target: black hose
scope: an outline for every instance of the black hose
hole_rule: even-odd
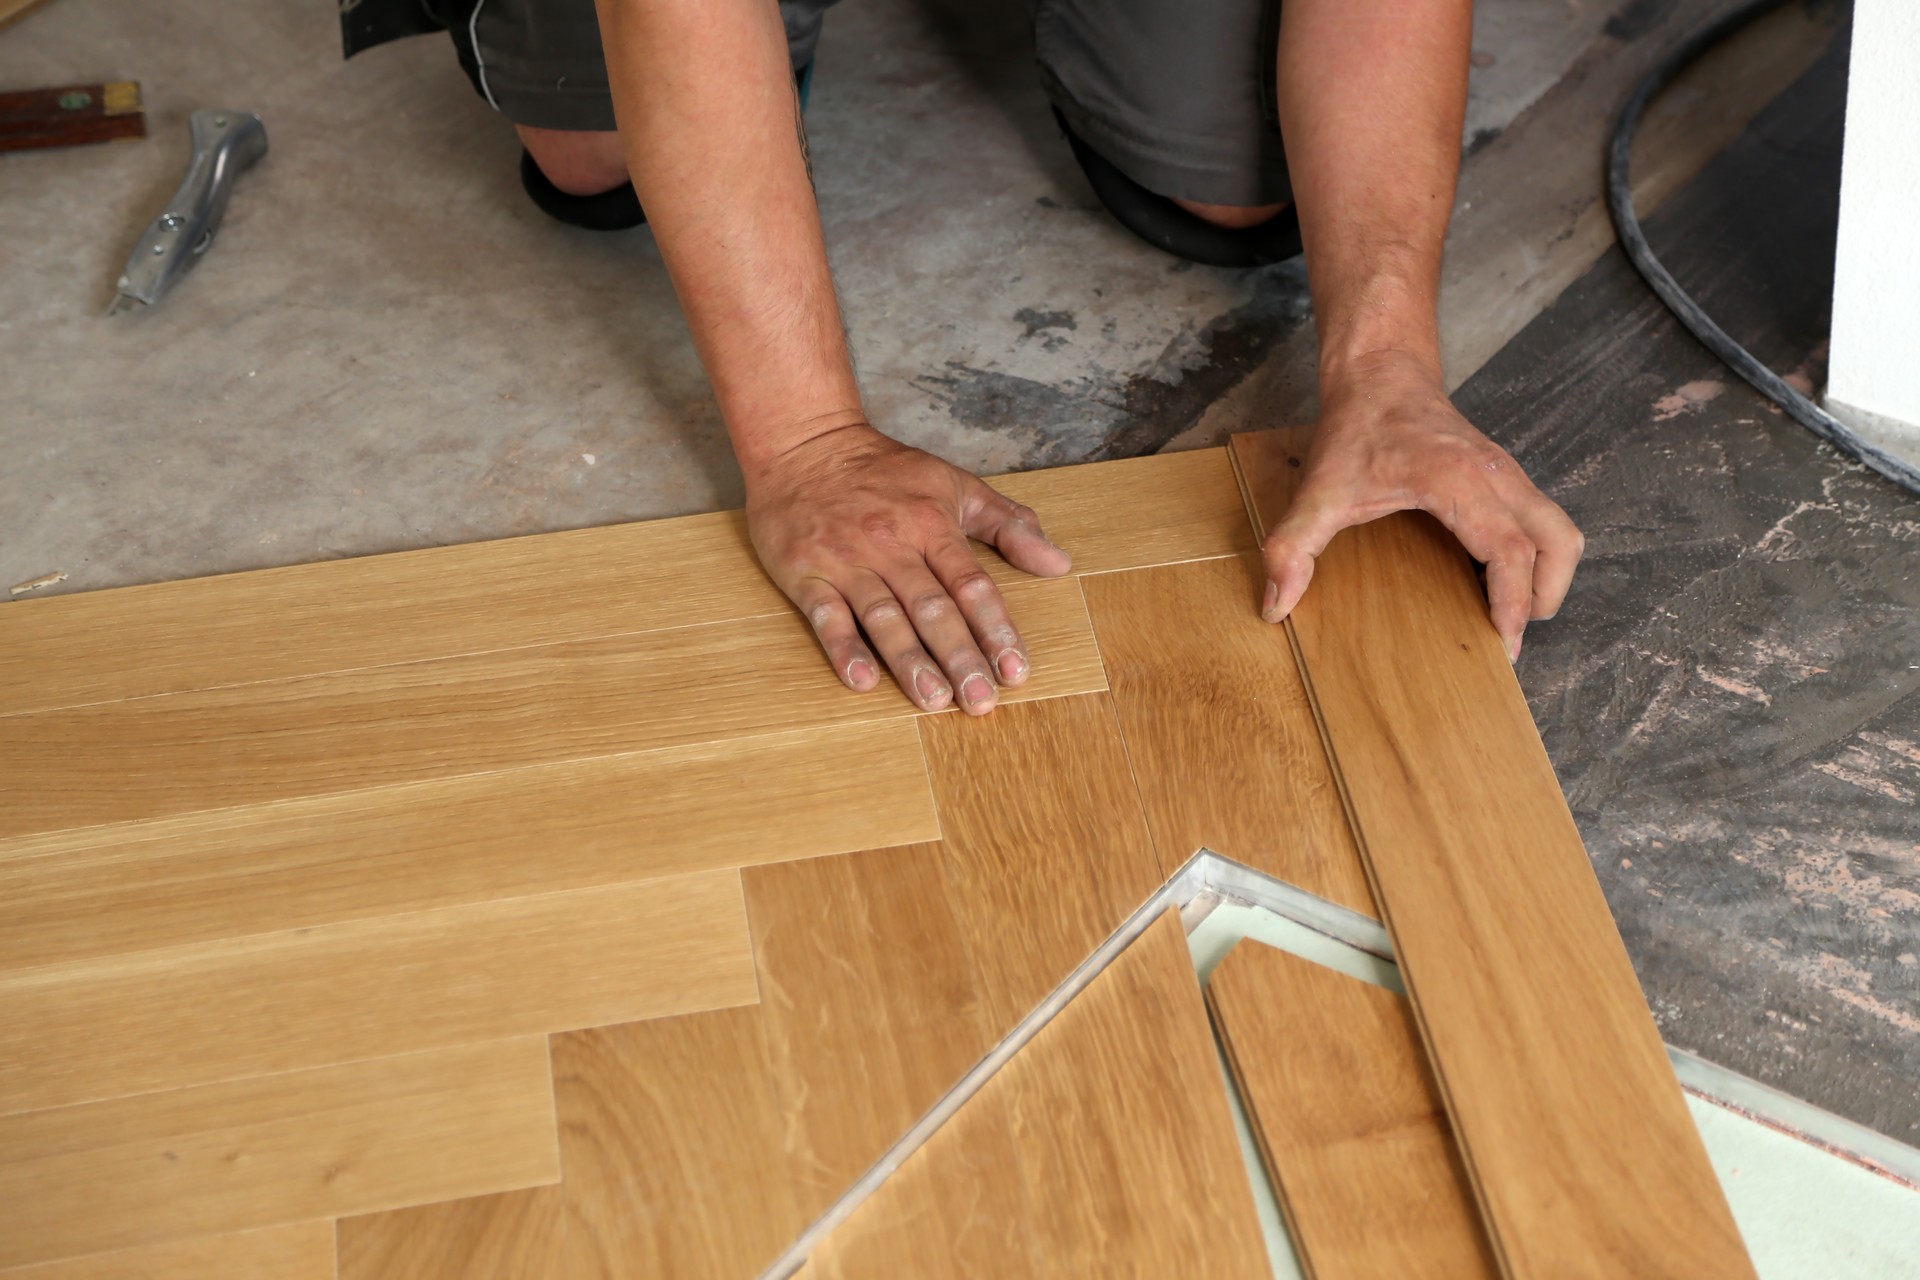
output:
[[[1610,140],[1608,154],[1607,197],[1620,242],[1638,272],[1685,327],[1711,351],[1766,397],[1836,450],[1911,491],[1920,493],[1920,467],[1882,450],[1833,417],[1760,362],[1713,321],[1678,284],[1649,248],[1634,210],[1629,174],[1630,152],[1635,132],[1650,101],[1706,50],[1787,2],[1783,0],[1753,0],[1684,40],[1638,83],[1621,111]]]

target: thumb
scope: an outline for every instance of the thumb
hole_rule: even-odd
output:
[[[1304,484],[1286,513],[1269,534],[1263,546],[1263,557],[1269,581],[1262,608],[1263,620],[1276,624],[1290,615],[1303,596],[1313,575],[1317,558],[1336,534],[1349,523],[1338,506],[1321,498],[1310,482]]]
[[[1068,553],[1048,539],[1032,509],[1012,501],[976,477],[971,482],[962,528],[968,536],[995,547],[1010,564],[1028,573],[1048,577],[1064,576],[1071,569],[1072,559]]]

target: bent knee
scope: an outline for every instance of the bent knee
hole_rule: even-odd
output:
[[[1258,226],[1272,219],[1286,208],[1286,204],[1271,204],[1246,206],[1217,204],[1174,198],[1175,204],[1212,225],[1233,230],[1243,230]]]
[[[613,131],[576,131],[547,129],[516,124],[521,141],[550,183],[569,196],[591,196],[610,191],[628,181],[628,173],[619,134]]]

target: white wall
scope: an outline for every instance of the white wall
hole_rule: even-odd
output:
[[[1920,443],[1920,0],[1856,0],[1851,50],[1827,406],[1836,416],[1881,437],[1902,437],[1900,452],[1911,454]]]

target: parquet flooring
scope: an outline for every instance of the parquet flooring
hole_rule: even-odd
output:
[[[732,514],[18,603],[0,609],[0,1276],[505,1277],[753,1277],[1203,844],[1363,911],[1375,901],[1360,859],[1374,802],[1326,708],[1337,683],[1303,675],[1288,632],[1255,621],[1254,537],[1241,483],[1269,502],[1287,477],[1239,473],[1225,449],[1008,477],[1076,558],[1075,575],[1042,583],[995,565],[1035,656],[1035,678],[989,718],[919,714],[894,691],[848,695],[759,575]],[[1200,997],[1174,915],[1152,926],[812,1253],[807,1276],[1264,1274],[1264,1253]],[[1301,650],[1340,634],[1367,659],[1374,641],[1328,608]],[[1506,703],[1486,733],[1531,734],[1515,692],[1491,688]],[[1522,804],[1559,805],[1550,775],[1528,758]],[[1485,818],[1435,815],[1450,840]],[[1489,1156],[1482,1185],[1517,1176]],[[1412,717],[1409,691],[1380,714]]]

